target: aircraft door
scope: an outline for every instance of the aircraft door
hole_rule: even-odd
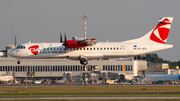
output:
[[[129,56],[133,54],[133,49],[132,44],[128,44],[127,49],[127,53]]]

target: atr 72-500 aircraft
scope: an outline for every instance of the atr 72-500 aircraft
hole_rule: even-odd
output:
[[[159,19],[157,26],[145,35],[144,36],[139,38],[121,42],[96,42],[96,39],[94,38],[82,39],[84,38],[75,37],[74,36],[72,40],[66,40],[66,35],[65,34],[65,39],[63,42],[62,39],[62,34],[60,43],[25,43],[21,44],[16,48],[8,54],[12,57],[18,58],[18,62],[16,63],[20,64],[20,59],[41,59],[60,58],[64,58],[76,60],[79,60],[81,64],[85,65],[89,62],[87,61],[92,59],[107,58],[115,58],[132,57],[138,55],[149,53],[166,49],[172,48],[174,46],[169,44],[166,44],[167,39],[173,19],[173,17],[164,17]]]

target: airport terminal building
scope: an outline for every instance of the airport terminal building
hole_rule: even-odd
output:
[[[85,66],[80,64],[79,61],[68,60],[58,59],[25,59],[21,60],[21,64],[17,64],[17,59],[8,57],[9,58],[1,57],[0,60],[0,72],[7,72],[7,74],[11,74],[15,77],[13,78],[22,78],[26,77],[26,74],[27,72],[28,76],[27,74],[28,77],[39,78],[52,78],[56,79],[58,78],[62,78],[65,72],[71,72],[73,77],[79,77],[85,70]],[[93,68],[96,67],[95,71],[105,71],[113,73],[122,73],[123,75],[123,60],[91,60],[93,61],[89,61],[87,67],[87,72],[92,72]],[[136,76],[138,76],[138,71],[142,70],[143,69],[147,69],[147,62],[142,60],[136,60],[132,61],[128,60],[124,60],[124,65],[126,74],[130,74]]]

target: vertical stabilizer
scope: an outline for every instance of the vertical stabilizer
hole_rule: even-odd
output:
[[[166,44],[166,43],[168,36],[171,26],[173,19],[173,17],[163,17],[159,19],[157,26],[154,26],[156,27],[147,33],[147,34],[140,38],[126,41],[124,42],[129,42],[144,43],[157,43]]]

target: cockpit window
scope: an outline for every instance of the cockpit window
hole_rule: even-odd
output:
[[[16,49],[25,49],[25,46],[17,46]]]

